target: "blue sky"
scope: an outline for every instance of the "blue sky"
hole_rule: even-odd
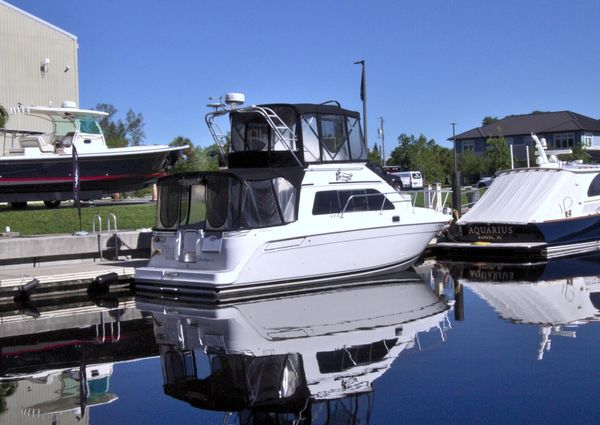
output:
[[[370,145],[377,141],[376,134],[380,115],[385,119],[386,153],[391,152],[400,133],[423,134],[445,146],[452,133],[451,122],[456,122],[457,134],[478,126],[485,115],[500,117],[537,110],[569,110],[600,119],[599,56],[596,50],[600,37],[600,2],[593,0],[526,0],[484,1],[449,0],[377,1],[330,0],[274,1],[42,0],[8,0],[10,3],[79,37],[80,106],[92,107],[99,103],[111,103],[123,114],[130,108],[145,115],[146,144],[168,143],[176,136],[189,137],[195,144],[204,146],[212,142],[203,122],[208,97],[235,91],[246,93],[247,104],[274,102],[320,102],[336,98],[347,109],[363,111],[359,95],[360,67],[352,62],[364,58],[367,68],[368,110],[368,133]]]

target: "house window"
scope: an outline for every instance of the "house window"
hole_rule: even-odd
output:
[[[592,146],[593,136],[590,134],[583,134],[581,138],[581,142],[582,146],[586,147],[590,147]]]
[[[475,144],[473,140],[466,140],[462,142],[462,152],[465,153],[469,152],[472,153],[475,151]]]
[[[562,149],[573,148],[574,146],[574,134],[572,133],[563,133],[559,134],[555,134],[554,137],[554,148],[557,149]]]

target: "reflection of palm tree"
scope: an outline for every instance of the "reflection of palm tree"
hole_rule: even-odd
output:
[[[6,410],[6,402],[5,398],[10,396],[16,391],[17,385],[16,383],[0,383],[0,414],[4,413]]]

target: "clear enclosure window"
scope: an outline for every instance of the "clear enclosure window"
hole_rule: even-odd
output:
[[[318,133],[317,120],[316,115],[302,115],[302,135],[304,151],[304,159],[308,162],[316,162],[320,161],[320,150]]]
[[[348,129],[348,135],[350,147],[350,152],[352,159],[357,160],[367,160],[367,153],[365,149],[358,119],[351,117],[347,117]]]
[[[161,229],[174,229],[178,222],[179,210],[179,202],[180,186],[177,180],[172,179],[165,182],[161,182],[160,187],[158,208],[159,210],[157,227]]]
[[[345,117],[337,115],[323,115],[321,118],[321,129],[322,151],[323,159],[341,161],[350,159],[350,157],[347,140]]]

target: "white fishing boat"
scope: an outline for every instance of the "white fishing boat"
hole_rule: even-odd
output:
[[[159,177],[166,175],[166,171],[175,161],[179,152],[187,147],[173,147],[165,145],[145,145],[116,148],[108,148],[98,120],[108,114],[102,111],[78,109],[73,102],[65,102],[62,107],[20,107],[13,112],[34,116],[51,123],[51,132],[23,132],[10,139],[5,138],[0,158],[0,202],[10,202],[16,207],[25,207],[27,201],[44,201],[47,207],[57,207],[62,200],[74,199],[73,183],[75,162],[79,172],[79,197],[83,200],[94,200],[113,193],[137,190],[155,182]]]
[[[537,167],[511,169],[499,173],[481,199],[447,230],[445,239],[436,244],[436,250],[455,256],[473,255],[479,257],[512,257],[522,261],[524,257],[533,260],[575,255],[600,249],[600,165],[560,161],[550,152],[546,152],[546,144],[544,139],[539,140],[536,135],[532,134],[537,150]]]
[[[400,278],[371,282],[360,287],[233,303],[223,306],[169,301],[136,296],[136,308],[151,314],[163,364],[165,393],[204,409],[227,411],[258,410],[270,412],[299,412],[305,415],[310,413],[311,405],[371,393],[373,382],[385,373],[402,352],[446,340],[446,332],[451,326],[448,317],[453,302],[436,295],[415,272],[408,271]]]
[[[341,108],[338,104],[276,104],[235,108],[243,95],[226,95],[228,104],[206,115],[207,124],[217,143],[224,148],[227,138],[219,132],[215,119],[229,114],[231,122],[231,149],[225,156],[229,168],[218,172],[202,172],[170,176],[160,180],[157,220],[152,238],[152,255],[148,265],[137,269],[135,276],[136,287],[153,288],[160,291],[222,296],[227,293],[263,289],[268,291],[297,285],[405,269],[413,264],[434,236],[448,224],[449,216],[438,211],[413,206],[410,196],[399,193],[366,166],[367,151],[360,128],[358,113]]]

